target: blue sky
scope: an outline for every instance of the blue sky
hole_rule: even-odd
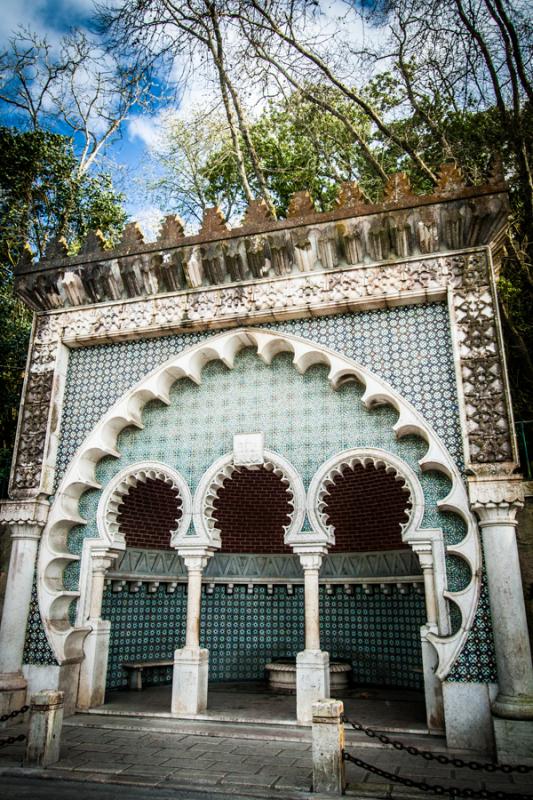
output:
[[[150,116],[134,111],[122,127],[121,135],[115,139],[108,148],[105,159],[100,161],[98,168],[111,169],[117,188],[124,192],[126,199],[126,208],[131,218],[140,220],[150,239],[155,231],[157,210],[148,196],[140,177],[144,166],[148,162],[160,129],[162,107],[157,105]],[[25,27],[48,39],[53,46],[59,44],[62,36],[74,27],[90,30],[93,13],[93,0],[5,0],[1,0],[2,24],[0,31],[0,48],[4,48],[12,34],[21,26]],[[187,111],[202,105],[213,105],[213,95],[197,70],[186,87],[179,113],[187,116]],[[322,0],[322,9],[331,20],[345,13],[346,7],[344,0]],[[352,43],[366,34],[358,22],[343,31]],[[262,100],[258,95],[254,104],[256,110],[261,107]],[[2,121],[7,124],[14,122],[13,117],[7,121],[4,114]]]

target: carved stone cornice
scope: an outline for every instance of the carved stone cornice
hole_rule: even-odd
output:
[[[406,177],[401,175],[391,177],[383,204],[375,205],[340,205],[332,212],[316,213],[308,192],[299,192],[292,198],[287,220],[271,220],[257,202],[246,215],[243,226],[232,230],[225,225],[217,209],[207,209],[199,235],[183,237],[179,227],[164,226],[164,238],[152,244],[145,243],[136,222],[126,225],[119,248],[108,252],[94,246],[94,235],[78,256],[68,258],[63,247],[54,247],[37,266],[23,258],[16,270],[16,292],[34,310],[47,310],[135,298],[210,285],[227,285],[236,280],[284,275],[349,265],[364,265],[383,260],[393,260],[490,244],[506,224],[508,209],[505,187],[499,184],[468,188],[454,180],[445,192],[441,187],[436,195],[414,196],[406,186]]]

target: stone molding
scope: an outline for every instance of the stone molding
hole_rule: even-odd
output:
[[[155,369],[133,387],[107,412],[81,445],[66,471],[55,498],[42,539],[38,569],[38,592],[41,615],[50,643],[59,662],[82,657],[82,646],[87,630],[70,624],[68,613],[70,604],[80,593],[65,590],[62,578],[64,566],[80,558],[69,553],[67,539],[70,528],[84,523],[79,513],[78,503],[82,493],[96,486],[95,475],[96,464],[106,455],[121,457],[116,448],[118,435],[126,426],[142,424],[142,407],[153,398],[168,403],[170,387],[177,379],[188,378],[199,384],[203,367],[211,360],[221,360],[231,369],[237,352],[246,347],[254,347],[259,357],[268,365],[276,354],[283,351],[292,353],[295,368],[303,373],[315,363],[329,366],[328,381],[333,389],[352,379],[365,386],[361,402],[370,409],[377,405],[389,404],[400,414],[393,428],[397,437],[416,435],[428,443],[427,453],[419,462],[422,469],[436,469],[447,475],[453,483],[449,496],[438,503],[439,507],[460,514],[468,525],[468,534],[462,542],[449,548],[471,563],[474,579],[462,593],[454,593],[453,599],[460,606],[463,617],[462,629],[452,637],[432,636],[431,640],[440,654],[439,676],[444,677],[453,662],[472,623],[478,596],[481,565],[477,528],[468,507],[465,488],[458,470],[443,443],[417,410],[380,378],[349,358],[300,337],[257,329],[241,329],[219,334],[175,356]],[[224,464],[215,465],[196,492],[192,508],[196,531],[176,538],[174,546],[216,547],[213,531],[197,525],[202,518],[201,498]],[[294,534],[310,545],[314,544],[314,533],[296,533],[296,522],[303,524],[305,509],[305,494],[301,486],[302,502],[295,496]],[[266,451],[264,456],[289,476],[289,483],[294,487],[301,480],[290,465],[276,454]],[[102,539],[84,541],[84,549],[102,545]],[[230,455],[223,458],[229,463]]]
[[[320,577],[322,581],[344,582],[348,581],[362,583],[369,580],[378,581],[394,578],[405,578],[414,579],[420,574],[420,566],[416,557],[411,550],[397,550],[366,553],[329,553],[323,564]],[[227,582],[262,582],[285,583],[289,580],[299,582],[302,577],[298,556],[279,554],[222,553],[216,552],[204,572],[205,581],[214,580]],[[150,582],[156,580],[167,582],[186,579],[186,572],[181,558],[175,551],[147,550],[129,548],[121,553],[109,579]]]
[[[60,394],[66,368],[62,351],[70,347],[173,333],[184,330],[229,327],[318,314],[328,314],[444,299],[448,294],[458,377],[466,466],[472,468],[494,463],[503,469],[517,458],[497,315],[487,250],[472,251],[317,273],[296,277],[284,277],[199,290],[153,298],[93,306],[38,316],[32,342],[10,485],[10,497],[22,499],[50,493],[56,461],[51,432],[56,429]]]
[[[365,206],[352,191],[341,192],[340,201],[346,205],[326,214],[316,213],[311,199],[306,192],[298,192],[291,202],[287,220],[268,220],[257,202],[246,216],[244,227],[229,230],[217,209],[207,209],[199,236],[183,237],[179,224],[165,225],[158,243],[146,244],[135,222],[126,226],[120,246],[113,251],[104,251],[94,236],[86,242],[81,255],[68,258],[64,243],[51,242],[41,263],[33,266],[29,257],[23,258],[16,268],[16,291],[35,310],[48,310],[146,296],[183,289],[291,274],[430,254],[489,244],[506,225],[508,209],[505,187],[495,184],[469,189],[458,185],[442,196],[418,197],[408,190],[404,180],[398,177],[389,184],[384,203],[378,206]]]

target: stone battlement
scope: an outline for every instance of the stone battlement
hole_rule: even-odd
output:
[[[506,189],[500,169],[495,169],[487,184],[468,188],[455,165],[445,164],[441,168],[434,194],[415,195],[404,172],[389,177],[382,204],[366,203],[356,183],[345,183],[340,186],[335,211],[317,213],[308,192],[299,192],[292,196],[286,220],[274,220],[263,200],[256,200],[248,207],[241,225],[231,229],[217,208],[206,209],[199,234],[185,237],[183,223],[172,214],[164,219],[156,242],[146,243],[137,222],[126,224],[118,247],[106,251],[102,235],[97,232],[90,232],[78,255],[69,257],[64,239],[50,241],[43,260],[34,264],[29,250],[16,267],[16,293],[33,309],[43,311],[145,297],[174,292],[334,269],[455,251],[499,242],[504,234],[508,213]]]

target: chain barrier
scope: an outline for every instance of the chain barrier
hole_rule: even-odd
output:
[[[30,709],[29,705],[23,705],[20,709],[16,710],[4,715],[0,716],[0,723],[6,722],[10,719],[14,718],[19,715],[26,713]]]
[[[517,793],[508,793],[500,791],[476,790],[467,788],[451,787],[446,787],[436,784],[429,784],[424,781],[418,781],[390,773],[353,756],[349,753],[343,750],[343,760],[351,762],[363,769],[393,782],[399,783],[408,787],[421,790],[438,796],[449,795],[462,798],[468,798],[468,800],[532,800],[533,795],[529,795]]]
[[[23,733],[16,736],[12,736],[0,739],[0,748],[19,742],[25,741],[27,737]]]
[[[370,738],[377,738],[381,743],[392,746],[395,750],[404,751],[413,756],[420,756],[427,761],[435,761],[442,765],[450,765],[459,768],[466,768],[476,771],[483,771],[491,773],[500,772],[507,774],[513,773],[526,774],[533,771],[533,766],[484,763],[472,760],[466,761],[460,758],[456,757],[451,758],[441,753],[436,754],[430,751],[420,749],[411,745],[406,745],[399,741],[391,738],[370,728],[364,726],[358,722],[354,722],[343,716],[342,721],[349,725],[357,731],[362,732]]]

